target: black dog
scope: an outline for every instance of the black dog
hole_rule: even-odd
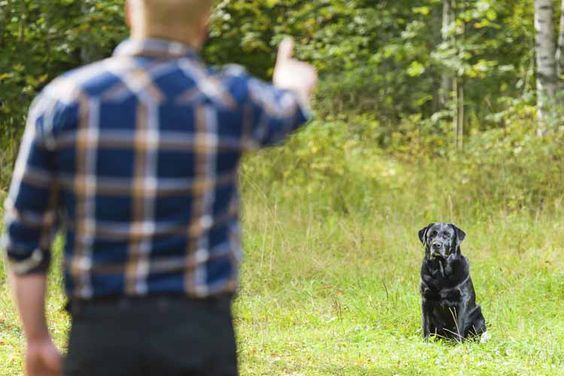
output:
[[[426,339],[431,335],[460,341],[473,336],[482,335],[482,341],[487,340],[485,320],[482,314],[480,306],[476,304],[476,297],[469,270],[469,264],[465,257],[461,254],[460,245],[466,234],[453,224],[439,223],[433,223],[419,231],[419,238],[425,246],[425,256],[421,269],[421,282],[423,335]]]

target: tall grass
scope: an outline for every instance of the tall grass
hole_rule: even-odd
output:
[[[448,137],[439,137],[436,132],[425,133],[419,129],[415,135],[408,131],[389,136],[401,140],[381,146],[378,123],[361,117],[358,123],[339,120],[313,124],[295,137],[286,146],[255,157],[246,165],[244,183],[250,187],[258,187],[279,201],[287,201],[289,205],[296,201],[306,201],[314,206],[314,210],[329,215],[352,212],[370,217],[381,214],[397,216],[407,211],[419,221],[446,217],[457,221],[484,219],[499,213],[557,213],[563,210],[564,156],[564,132],[557,132],[540,139],[529,132],[507,129],[491,130],[469,137],[463,151],[448,146]]]
[[[261,194],[255,191],[254,199],[245,212],[247,258],[244,265],[242,294],[237,306],[240,341],[246,375],[387,375],[442,374],[479,375],[552,375],[562,371],[564,332],[560,307],[564,294],[562,254],[564,241],[562,218],[514,214],[494,216],[485,221],[474,221],[471,217],[458,222],[469,234],[463,245],[464,254],[471,260],[474,283],[493,339],[487,344],[470,343],[458,346],[441,343],[426,344],[421,340],[418,275],[423,252],[416,231],[428,223],[408,210],[392,213],[377,213],[369,218],[357,213],[329,216],[321,215],[305,202],[297,202],[290,209],[268,199],[256,199]],[[393,201],[392,205],[410,207],[410,203]]]
[[[550,375],[564,372],[564,325],[560,307],[564,297],[564,268],[563,157],[558,138],[541,140],[525,136],[519,141],[510,141],[487,134],[471,139],[465,151],[449,153],[439,158],[430,154],[408,155],[376,147],[368,137],[359,136],[350,127],[338,122],[333,124],[318,124],[299,135],[283,148],[271,151],[247,161],[243,183],[246,201],[245,220],[247,258],[244,265],[242,294],[237,306],[240,339],[245,373],[256,375],[437,375],[446,373],[460,375]],[[426,344],[421,340],[418,283],[423,251],[417,236],[418,230],[432,221],[455,222],[469,234],[461,247],[471,263],[473,280],[493,339],[487,344],[471,343],[455,346],[441,342]]]

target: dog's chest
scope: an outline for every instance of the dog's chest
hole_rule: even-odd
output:
[[[462,288],[464,287],[466,279],[461,276],[455,274],[451,274],[452,269],[443,268],[445,269],[427,269],[427,273],[422,273],[421,278],[421,292],[424,299],[428,304],[447,309],[454,307],[461,303],[462,299]]]
[[[434,292],[438,294],[442,291],[453,287],[457,284],[450,274],[447,274],[446,271],[440,270],[433,270],[422,275],[422,283]]]
[[[463,259],[460,260],[456,259],[449,262],[431,261],[425,261],[422,267],[421,274],[421,278],[422,282],[435,292],[439,293],[441,290],[454,288],[462,283],[467,278],[468,274],[467,268],[464,267]]]

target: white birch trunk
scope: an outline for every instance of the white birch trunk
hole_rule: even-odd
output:
[[[534,0],[535,10],[536,51],[537,71],[537,106],[539,122],[538,134],[543,134],[546,128],[546,122],[550,109],[550,105],[554,100],[556,95],[558,82],[556,74],[556,45],[555,41],[553,17],[554,12],[552,0]]]
[[[560,23],[558,43],[556,55],[557,72],[557,76],[559,77],[561,89],[564,89],[564,76],[563,78],[564,72],[564,0],[562,0],[561,5]]]
[[[453,124],[455,139],[455,144],[458,149],[463,149],[463,139],[465,123],[464,92],[464,77],[456,74],[453,81],[454,83],[453,87],[455,115],[453,119]],[[466,0],[450,0],[452,23],[456,22],[456,15],[457,11],[462,12],[466,11]],[[462,30],[462,34],[454,37],[453,43],[458,51],[458,42],[463,43],[465,34],[465,25],[463,21]]]
[[[441,31],[442,41],[445,42],[449,41],[452,37],[449,33],[449,29],[453,24],[455,20],[454,8],[453,7],[452,0],[443,0],[442,28]],[[446,107],[452,94],[453,90],[453,79],[451,73],[445,70],[443,71],[441,79],[440,102],[441,107]]]

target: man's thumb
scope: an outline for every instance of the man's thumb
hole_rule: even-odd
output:
[[[284,39],[283,39],[279,46],[277,58],[277,63],[284,62],[292,59],[293,55],[294,43],[293,39],[289,37],[288,37]]]

